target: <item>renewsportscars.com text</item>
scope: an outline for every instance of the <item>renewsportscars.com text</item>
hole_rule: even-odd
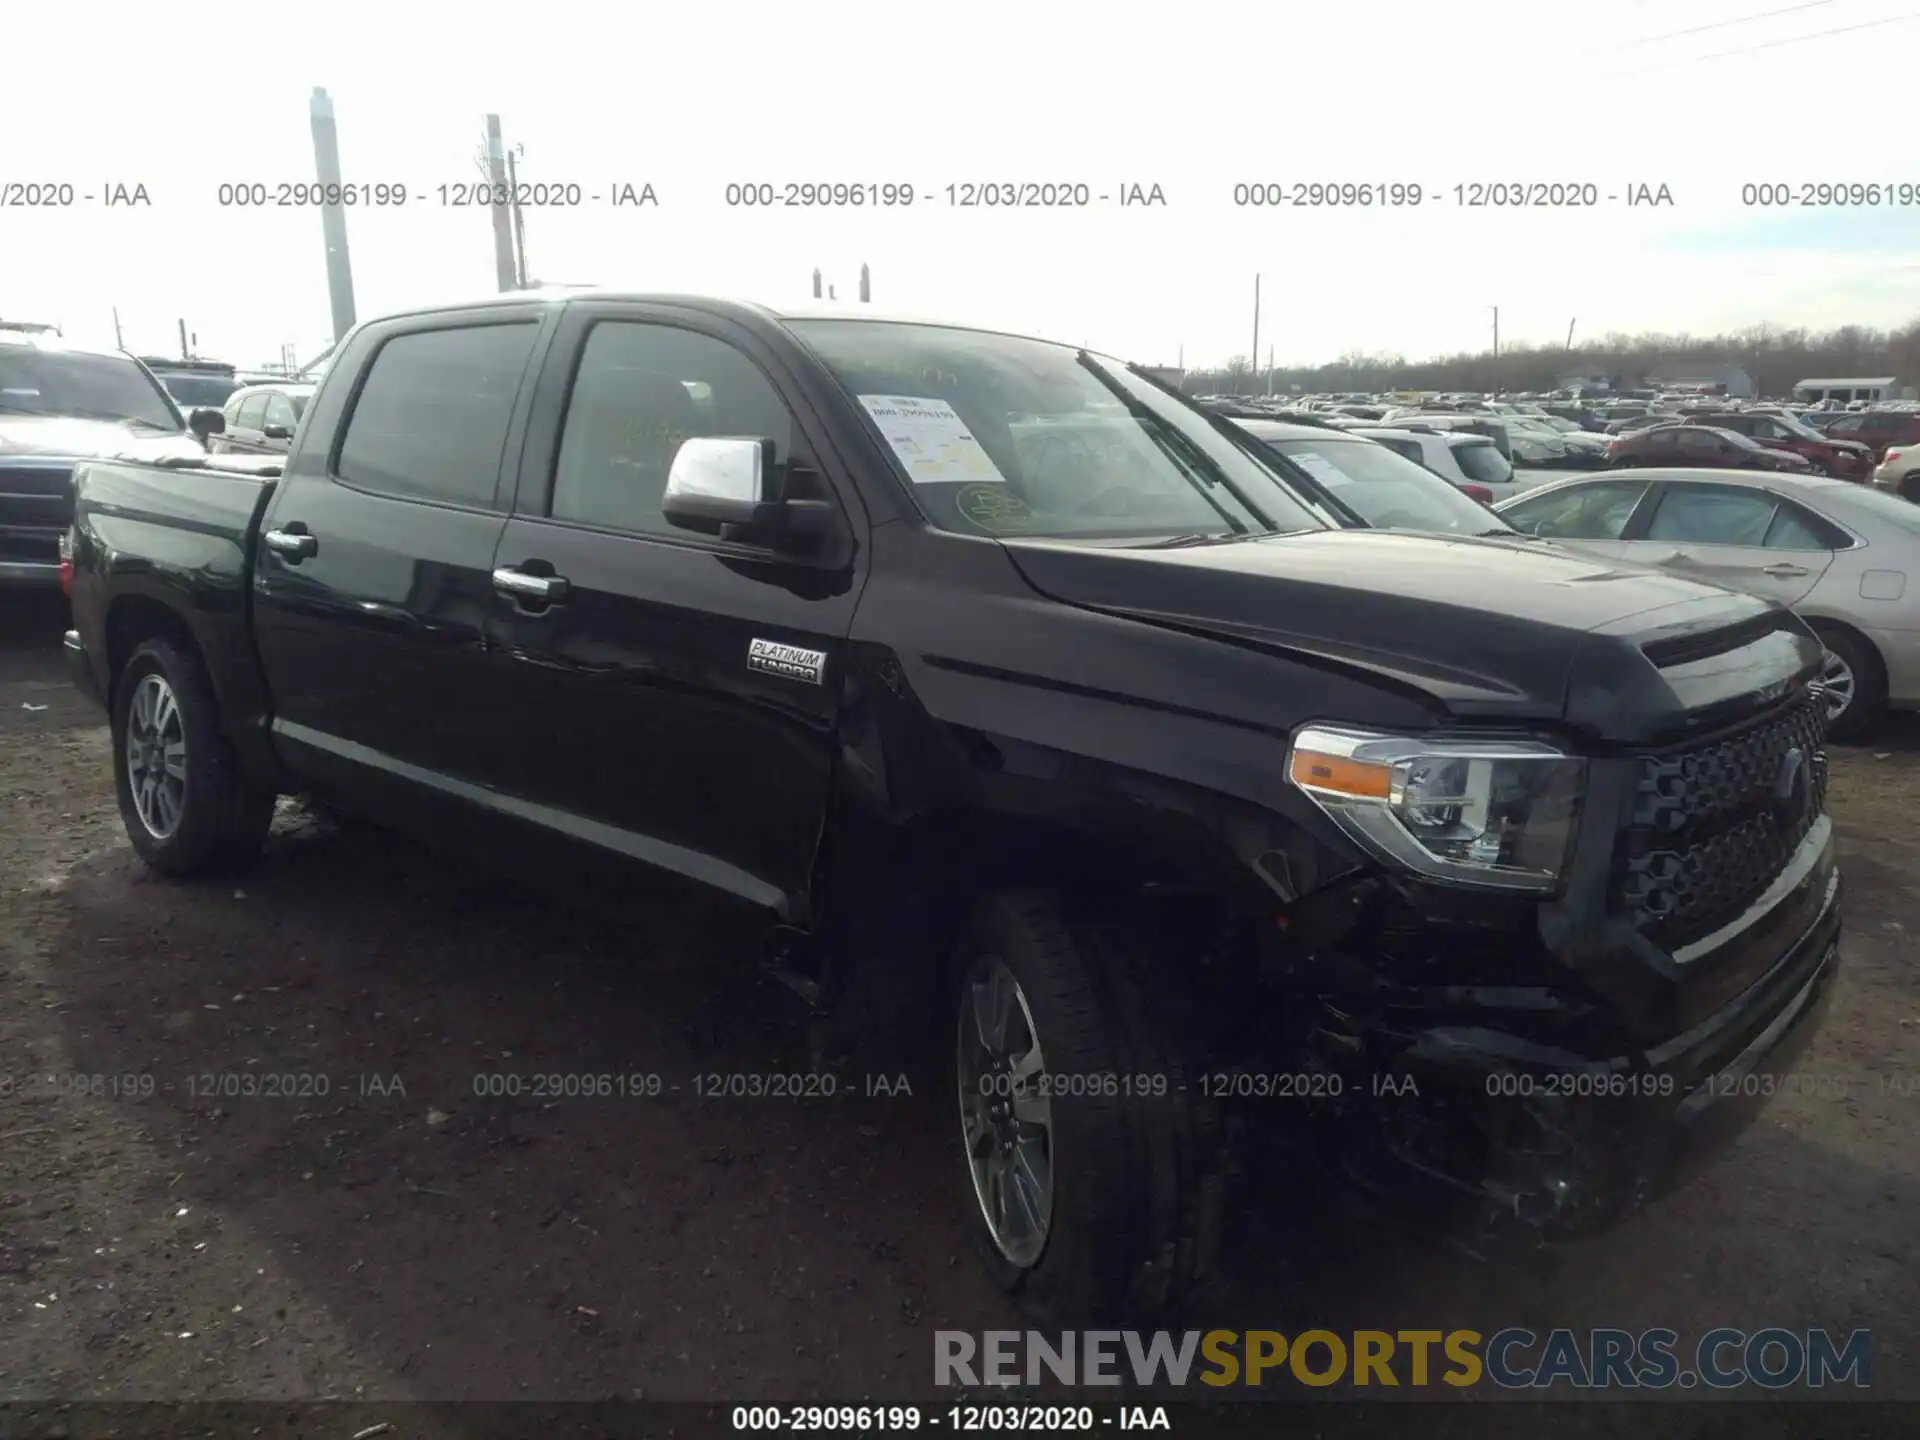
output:
[[[1869,1331],[1716,1328],[1685,1344],[1673,1329],[1554,1329],[1543,1334],[1513,1326],[1485,1335],[1475,1330],[1307,1330],[1290,1336],[1277,1331],[1212,1331],[934,1332],[935,1384],[942,1386],[1162,1386],[1257,1387],[1268,1385],[1464,1388],[1488,1383],[1505,1389],[1706,1389],[1871,1386],[1872,1339]]]

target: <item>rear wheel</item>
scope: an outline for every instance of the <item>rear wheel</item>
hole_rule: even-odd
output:
[[[134,650],[115,684],[112,723],[116,790],[125,828],[136,851],[149,865],[167,874],[184,875],[242,862],[257,853],[271,824],[275,794],[247,782],[219,728],[217,700],[198,654],[170,639],[154,639]]]
[[[1828,712],[1828,733],[1837,740],[1849,740],[1866,732],[1878,719],[1885,705],[1885,679],[1879,656],[1868,642],[1847,631],[1816,623],[1814,627],[1827,651],[1822,679],[1826,689]]]
[[[1217,1247],[1221,1186],[1210,1113],[1189,1086],[1172,1038],[1163,1033],[1143,992],[1139,960],[1096,924],[1073,918],[1061,896],[1024,892],[992,895],[977,909],[956,959],[950,1009],[960,1137],[972,1232],[990,1275],[1034,1316],[1065,1324],[1174,1311],[1189,1299]]]

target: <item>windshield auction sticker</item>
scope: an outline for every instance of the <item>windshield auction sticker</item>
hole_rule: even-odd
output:
[[[1033,512],[1024,500],[1003,484],[971,484],[958,492],[955,503],[959,514],[982,530],[995,534],[1017,532],[1031,527],[1034,521]]]
[[[1004,483],[1004,477],[951,405],[944,399],[862,394],[860,400],[915,484],[964,482]]]

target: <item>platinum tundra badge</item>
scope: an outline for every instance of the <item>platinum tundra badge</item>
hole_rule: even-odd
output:
[[[825,652],[803,648],[769,640],[756,638],[750,642],[748,665],[751,669],[817,685],[821,684],[826,660]]]

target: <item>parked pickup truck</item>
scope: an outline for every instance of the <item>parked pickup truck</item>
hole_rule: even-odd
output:
[[[60,541],[71,519],[71,479],[75,465],[85,459],[116,456],[152,459],[204,456],[204,448],[189,432],[176,406],[154,376],[130,355],[77,349],[45,333],[0,330],[0,592],[20,588],[54,590],[61,581]]]
[[[1577,557],[1540,541],[1343,530],[1237,426],[1201,411],[1148,372],[1074,347],[965,328],[695,299],[573,293],[406,314],[356,328],[313,398],[277,478],[94,462],[78,471],[69,652],[74,678],[109,707],[118,799],[135,850],[169,875],[240,861],[262,846],[277,793],[300,792],[527,874],[629,894],[638,875],[721,893],[764,919],[778,970],[828,1016],[857,1012],[935,1057],[951,1085],[955,1176],[992,1275],[1044,1314],[1136,1315],[1191,1298],[1213,1255],[1233,1149],[1284,1116],[1356,1185],[1494,1241],[1591,1230],[1641,1205],[1738,1129],[1815,1030],[1838,967],[1839,883],[1826,813],[1819,642],[1787,609],[1697,582]]]

